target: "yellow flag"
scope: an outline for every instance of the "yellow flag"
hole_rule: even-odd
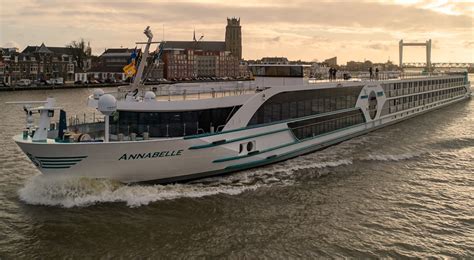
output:
[[[123,70],[127,77],[131,77],[136,74],[137,70],[136,72],[135,61],[132,61],[131,63],[123,67]]]

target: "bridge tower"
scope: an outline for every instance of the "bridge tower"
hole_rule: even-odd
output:
[[[426,69],[429,73],[432,69],[431,58],[431,49],[432,43],[431,39],[428,40],[424,43],[404,43],[402,38],[399,43],[399,65],[402,70],[403,70],[403,47],[406,46],[425,46],[426,48]]]

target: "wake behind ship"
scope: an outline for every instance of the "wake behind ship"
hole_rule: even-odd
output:
[[[104,122],[88,124],[66,124],[66,116],[62,108],[56,107],[54,98],[36,102],[24,101],[28,124],[23,133],[14,137],[15,141],[43,174],[77,176],[112,179],[124,182],[157,181],[163,183],[197,178],[233,172],[274,163],[321,149],[328,146],[403,120],[470,98],[471,94],[467,73],[439,74],[430,73],[407,77],[401,74],[386,80],[370,80],[366,79],[333,82],[311,81],[304,78],[304,65],[255,65],[250,67],[256,81],[207,84],[199,87],[189,84],[170,86],[151,86],[148,91],[140,84],[145,62],[139,64],[137,75],[130,89],[121,88],[115,93],[105,93],[99,88],[88,99],[88,106],[95,108],[104,114]],[[153,35],[147,27],[145,33],[149,39],[142,58],[146,60]],[[56,110],[60,110],[60,120],[55,128],[50,124]],[[40,113],[39,127],[34,126],[33,113]],[[29,104],[42,103],[40,107],[32,108]]]

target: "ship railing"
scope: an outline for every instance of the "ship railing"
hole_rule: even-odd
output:
[[[308,83],[333,82],[338,82],[352,80],[377,81],[395,80],[404,79],[411,79],[433,77],[452,75],[466,75],[462,72],[409,72],[393,71],[373,72],[371,77],[370,72],[362,71],[345,71],[341,70],[336,73],[336,79],[329,79],[328,75],[324,75],[320,78],[310,78]]]
[[[70,126],[74,126],[86,124],[100,123],[104,123],[105,120],[103,115],[101,113],[97,113],[93,112],[94,113],[90,113],[74,114],[74,115],[67,118],[67,125]]]
[[[177,90],[163,89],[155,89],[156,99],[159,101],[168,101],[191,100],[210,99],[226,97],[243,95],[256,93],[258,91],[257,87],[246,87],[230,89],[220,87],[218,88],[200,90],[202,89],[181,89]]]
[[[193,100],[210,99],[244,95],[249,94],[253,94],[259,91],[263,90],[263,88],[257,86],[252,82],[245,84],[236,84],[232,85],[228,84],[223,84],[219,85],[202,87],[198,85],[187,87],[168,85],[148,85],[140,89],[136,92],[127,88],[122,88],[117,92],[106,93],[113,95],[118,100],[125,100],[129,98],[136,101],[141,101],[145,95],[146,92],[150,91],[154,92],[158,101],[172,101]]]
[[[105,129],[104,121],[104,117],[102,114],[98,114],[94,113],[90,113],[76,114],[67,118],[66,119],[66,130],[74,133],[78,133],[87,134],[93,138],[98,138],[103,137]],[[59,121],[55,121],[50,124],[48,133],[48,137],[53,139],[57,137],[60,123]]]

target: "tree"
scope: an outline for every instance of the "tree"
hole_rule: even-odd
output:
[[[83,69],[85,65],[85,61],[89,58],[91,54],[90,51],[90,47],[88,43],[87,46],[83,38],[82,38],[78,41],[73,41],[69,44],[66,45],[66,47],[71,49],[71,52],[73,56],[73,59],[77,62],[77,66]]]

